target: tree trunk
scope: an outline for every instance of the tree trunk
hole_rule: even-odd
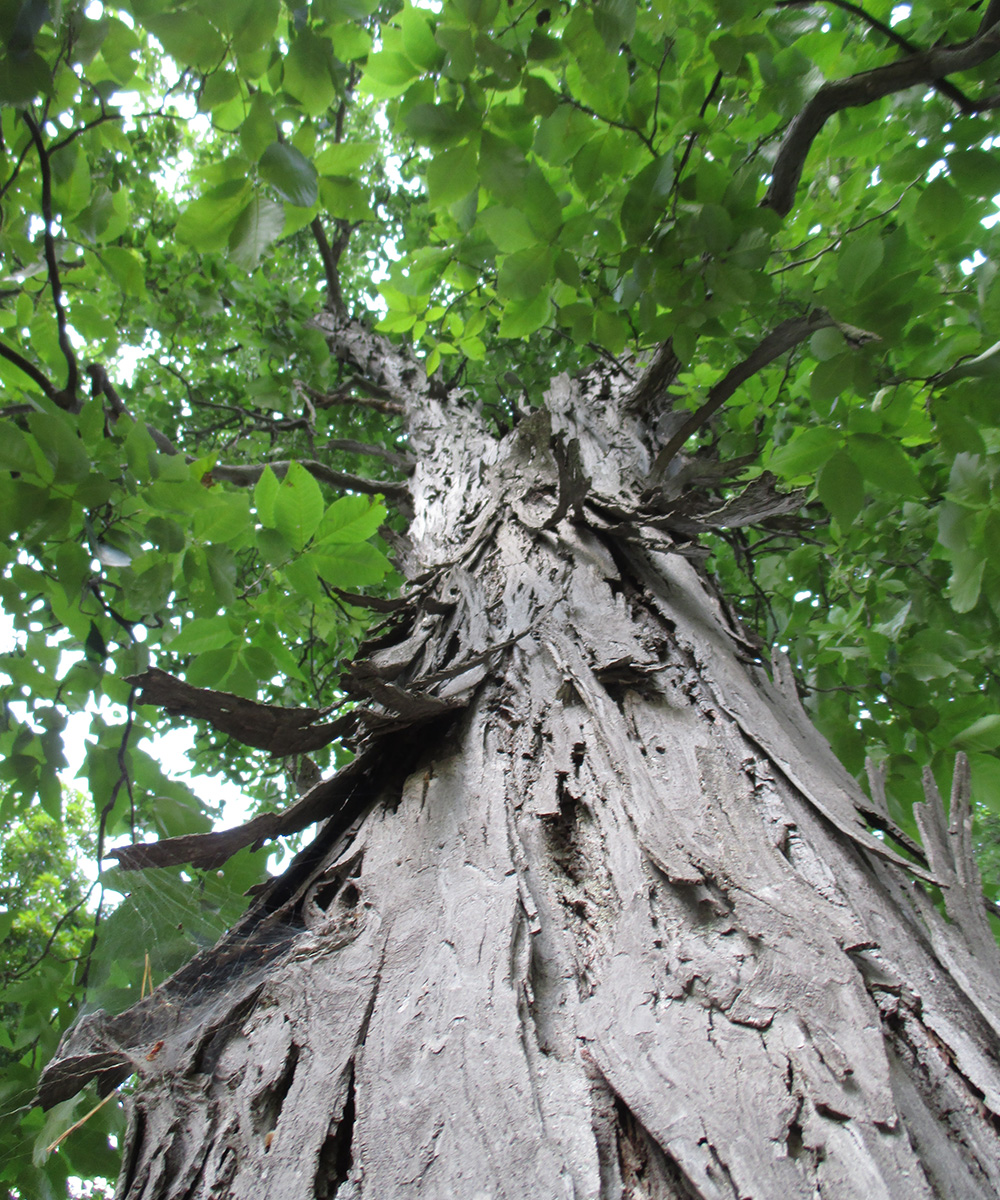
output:
[[[624,376],[557,377],[544,403],[498,441],[474,409],[436,400],[414,367],[360,329],[329,318],[332,348],[407,405],[418,469],[410,484],[415,513],[402,554],[413,597],[352,676],[365,730],[352,786],[314,844],[260,895],[239,928],[125,1015],[83,1020],[49,1069],[43,1095],[53,1101],[97,1074],[106,1088],[137,1071],[119,1198],[131,1200],[384,1200],[426,1198],[725,1200],[991,1198],[1000,1193],[1000,973],[969,849],[968,800],[960,767],[948,826],[933,788],[922,817],[927,858],[909,863],[865,822],[892,825],[865,797],[806,718],[786,671],[767,676],[756,651],[697,569],[697,548],[678,531],[698,525],[680,485],[646,492],[655,445]],[[932,904],[933,887],[943,888],[949,920]]]

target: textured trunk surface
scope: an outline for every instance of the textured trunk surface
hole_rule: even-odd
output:
[[[557,378],[545,404],[500,441],[486,434],[474,410],[442,405],[358,332],[329,330],[336,347],[410,401],[414,517],[404,555],[415,598],[353,677],[366,706],[368,791],[356,798],[349,830],[331,822],[225,942],[121,1018],[89,1017],[70,1038],[50,1075],[75,1080],[126,1066],[139,1073],[119,1194],[123,1200],[413,1200],[619,1200],[879,1200],[990,1200],[1000,1194],[1000,1012],[996,949],[975,888],[961,786],[949,828],[934,797],[923,816],[928,867],[911,869],[858,815],[872,807],[806,719],[790,682],[769,677],[702,577],[641,499],[654,448],[614,380]],[[938,914],[919,875],[947,886],[949,922]]]

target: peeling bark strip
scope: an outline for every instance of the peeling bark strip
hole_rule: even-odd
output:
[[[432,398],[416,368],[370,333],[324,317],[333,352],[406,404],[417,467],[410,484],[416,513],[400,551],[415,587],[354,670],[359,758],[273,822],[325,821],[315,842],[260,893],[241,924],[142,1003],[116,1018],[92,1013],[67,1038],[46,1074],[41,1098],[52,1104],[94,1077],[105,1090],[136,1073],[120,1200],[472,1200],[625,1200],[993,1200],[1000,1192],[1000,980],[997,952],[979,906],[969,840],[966,766],[959,764],[949,822],[933,787],[921,820],[927,860],[872,834],[858,810],[873,808],[808,721],[792,689],[747,658],[748,641],[668,532],[701,502],[646,491],[656,446],[621,377],[556,378],[540,409],[498,442],[473,410]],[[780,502],[767,487],[734,501],[733,516]],[[946,922],[921,879],[945,892]]]
[[[125,679],[139,688],[138,702],[160,706],[168,712],[206,720],[216,729],[246,744],[280,756],[307,753],[328,745],[342,734],[346,722],[338,721],[317,725],[317,721],[329,713],[329,709],[292,709],[258,703],[232,694],[193,686],[158,668],[151,668],[141,674]]]

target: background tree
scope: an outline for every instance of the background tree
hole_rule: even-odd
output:
[[[65,1127],[84,1083],[104,1094],[134,1076],[121,1196],[332,1195],[995,1196],[997,1189],[997,954],[973,856],[972,806],[998,806],[995,345],[998,309],[991,215],[1000,177],[992,147],[1000,34],[995,6],[799,4],[530,4],[456,0],[437,11],[358,0],[52,8],[29,0],[3,7],[4,264],[0,376],[8,396],[0,445],[4,607],[16,617],[3,738],[6,821],[35,801],[58,819],[67,716],[92,712],[85,766],[104,881],[131,900],[94,916],[97,948],[73,983],[90,1008],[44,1076],[41,1096]],[[213,808],[166,775],[140,742],[184,719],[195,723],[197,764],[239,781],[259,811],[242,830],[212,832]],[[273,880],[254,848],[321,822],[318,832]],[[60,1172],[41,1156],[23,1191]],[[940,803],[959,750],[948,819]]]

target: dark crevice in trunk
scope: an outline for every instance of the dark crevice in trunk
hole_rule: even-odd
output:
[[[338,1190],[348,1179],[354,1162],[353,1149],[353,1138],[356,1113],[354,1067],[353,1061],[350,1065],[346,1099],[340,1119],[332,1121],[326,1138],[320,1150],[314,1185],[315,1200],[334,1200]]]
[[[987,1107],[983,1091],[961,1071],[949,1049],[922,1023],[918,1012],[907,1014],[902,1003],[893,997],[893,1008],[883,1012],[883,1027],[891,1037],[893,1048],[900,1059],[918,1067],[911,1077],[925,1090],[927,1099],[933,1099],[935,1090],[940,1087],[941,1080],[934,1078],[928,1063],[928,1050],[947,1067],[947,1080],[951,1083],[960,1083],[976,1108],[978,1116],[1000,1135],[1000,1116]],[[908,1028],[909,1023],[919,1023],[927,1044],[921,1051]],[[951,1112],[938,1100],[936,1105],[943,1113],[942,1119],[948,1121]]]
[[[276,1126],[289,1092],[293,1084],[300,1057],[300,1047],[293,1041],[289,1045],[281,1073],[274,1082],[254,1098],[251,1107],[255,1132],[266,1141]]]
[[[703,1200],[703,1192],[692,1185],[675,1161],[663,1151],[621,1097],[615,1095],[614,1104],[618,1165],[622,1187],[621,1193],[622,1200]]]
[[[261,987],[257,987],[225,1013],[223,1019],[206,1030],[195,1052],[192,1063],[193,1071],[207,1075],[212,1074],[220,1056],[228,1045],[234,1033],[256,1006]]]

